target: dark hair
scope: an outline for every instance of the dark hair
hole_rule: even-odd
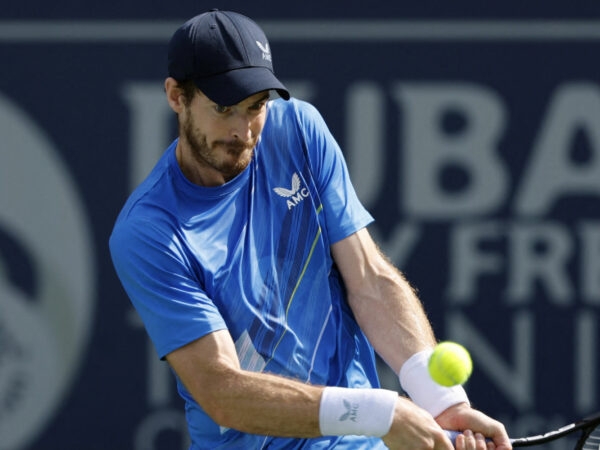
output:
[[[191,80],[177,80],[177,86],[182,92],[184,97],[185,105],[189,106],[193,99],[198,89],[194,82]]]

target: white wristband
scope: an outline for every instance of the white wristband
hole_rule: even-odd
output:
[[[410,397],[414,403],[426,410],[434,417],[436,417],[449,407],[461,403],[465,403],[470,404],[466,393],[463,387],[459,385],[449,387],[445,387],[438,384],[431,378],[428,369],[428,363],[432,350],[424,350],[413,355],[404,363],[399,373],[400,383],[403,389]]]
[[[319,420],[321,434],[325,436],[360,435],[381,437],[389,432],[393,419],[398,393],[394,391],[382,389],[358,389],[334,387],[326,387],[323,392],[320,403]]]

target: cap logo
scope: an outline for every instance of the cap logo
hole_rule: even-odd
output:
[[[262,57],[263,59],[268,61],[272,61],[272,58],[269,44],[267,41],[264,45],[260,42],[256,40],[256,43],[259,48],[262,52]]]

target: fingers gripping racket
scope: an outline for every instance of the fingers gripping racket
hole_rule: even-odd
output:
[[[511,439],[513,447],[527,447],[541,444],[556,440],[568,435],[580,434],[574,450],[600,450],[600,412],[593,415],[579,421],[564,426],[558,429],[550,431],[544,434]],[[456,438],[461,432],[447,431],[448,436],[454,444]]]

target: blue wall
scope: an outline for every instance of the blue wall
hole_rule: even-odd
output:
[[[473,1],[365,6],[364,2],[306,2],[219,2],[219,8],[239,10],[259,21],[270,38],[276,72],[296,96],[313,102],[321,111],[344,149],[359,196],[378,220],[372,231],[384,249],[417,287],[439,338],[457,340],[471,349],[476,371],[467,387],[475,406],[505,421],[511,435],[543,431],[599,409],[600,227],[600,10],[592,1],[588,7],[545,1],[543,9],[510,1],[492,5]],[[166,44],[172,32],[184,20],[215,5],[202,2],[59,2],[37,2],[4,4],[0,22],[0,449],[112,450],[183,449],[186,444],[183,411],[166,364],[158,361],[113,271],[106,247],[112,224],[124,200],[175,135],[175,120],[163,96]],[[395,376],[382,367],[385,386],[397,389]]]

